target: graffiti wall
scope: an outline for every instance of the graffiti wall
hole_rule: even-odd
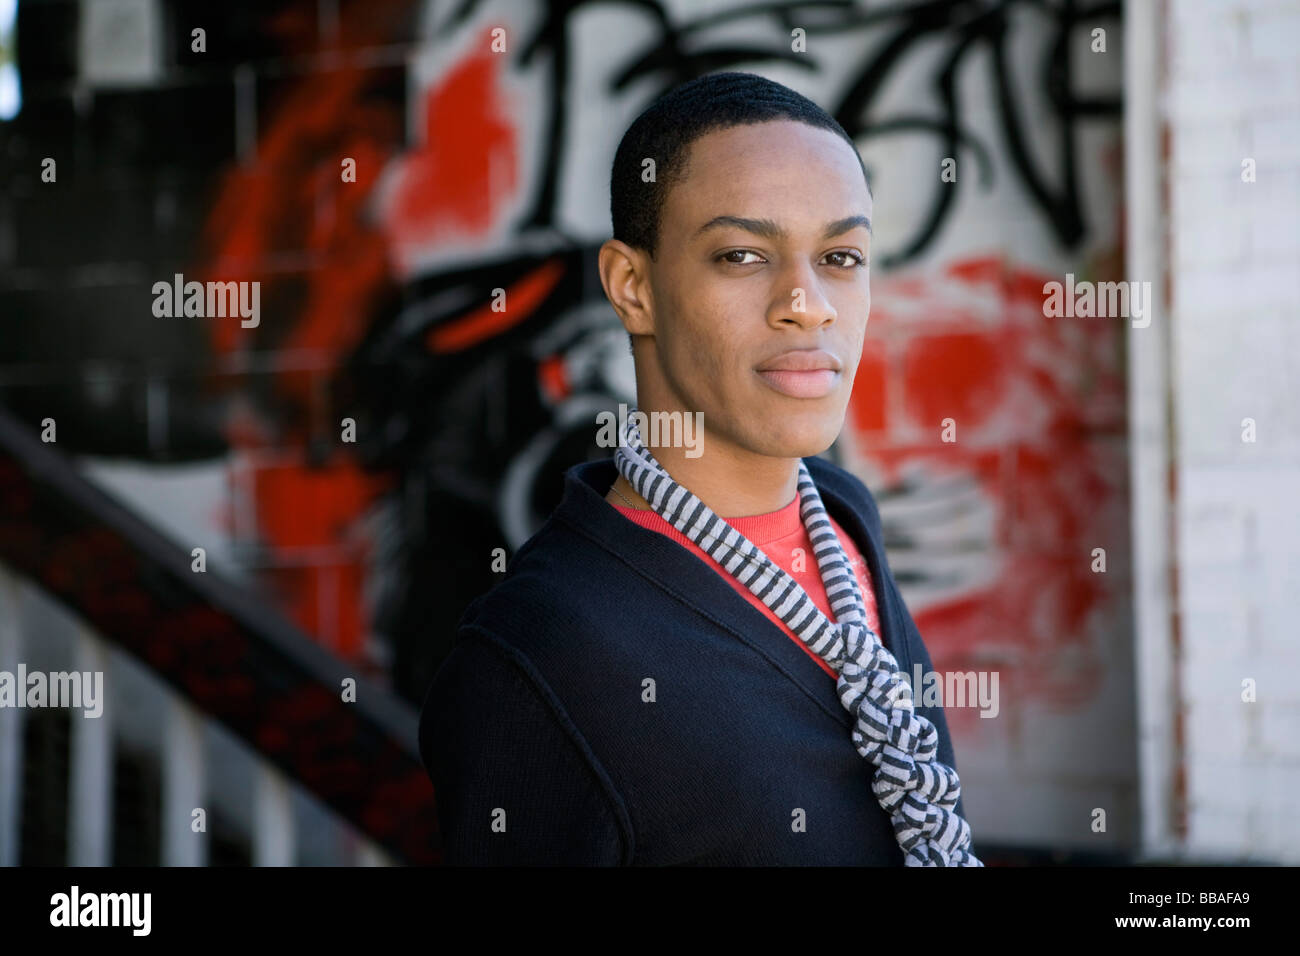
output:
[[[157,40],[142,48],[112,23],[88,23],[78,4],[49,2],[19,10],[22,111],[0,126],[5,177],[0,399],[35,423],[57,411],[63,448],[75,450],[98,479],[173,536],[206,542],[215,566],[244,582],[325,645],[416,701],[448,648],[463,606],[497,580],[492,551],[518,547],[558,501],[565,467],[596,456],[596,413],[635,399],[630,354],[595,273],[595,251],[609,234],[608,171],[621,131],[660,91],[717,68],[754,70],[802,91],[833,113],[860,146],[875,194],[873,309],[846,430],[830,455],[863,478],[881,503],[890,562],[938,669],[998,672],[999,713],[949,709],[970,822],[982,839],[1103,850],[1130,846],[1138,836],[1128,566],[1124,329],[1122,320],[1044,315],[1044,284],[1121,278],[1120,6],[1112,3],[537,2],[231,3],[219,22],[188,3],[140,4]],[[259,283],[258,315],[157,315],[157,282]],[[41,183],[42,159],[57,153],[58,181]],[[505,290],[510,310],[492,308],[495,290]]]

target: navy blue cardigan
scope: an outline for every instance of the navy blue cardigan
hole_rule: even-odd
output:
[[[851,745],[852,718],[836,697],[834,679],[703,560],[673,541],[626,519],[603,498],[617,473],[612,459],[577,465],[566,472],[563,501],[513,558],[503,581],[467,606],[453,649],[425,694],[419,729],[420,752],[434,789],[446,864],[665,865],[901,865],[903,859],[888,818],[870,791],[871,766]],[[871,569],[884,641],[910,679],[916,662],[929,672],[932,662],[887,566],[876,503],[862,481],[822,458],[805,460],[829,513],[852,535]],[[942,707],[916,707],[939,729],[938,759],[957,768]]]

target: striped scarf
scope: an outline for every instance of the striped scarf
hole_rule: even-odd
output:
[[[675,482],[642,443],[634,414],[628,415],[614,458],[618,470],[657,513],[742,583],[837,673],[837,692],[843,706],[857,718],[851,737],[856,750],[874,766],[872,791],[891,821],[907,866],[983,866],[970,851],[970,826],[955,811],[961,785],[954,769],[935,760],[939,734],[931,721],[914,712],[910,685],[894,657],[867,626],[863,601],[850,566],[803,460],[799,464],[800,511],[836,621],[830,621],[789,574],[688,490]]]

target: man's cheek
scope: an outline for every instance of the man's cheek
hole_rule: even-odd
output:
[[[680,338],[679,360],[684,366],[692,369],[698,374],[710,374],[718,369],[720,353],[725,351],[725,345],[717,341],[713,331],[716,327],[713,318],[707,313],[702,313],[688,328],[687,333]]]

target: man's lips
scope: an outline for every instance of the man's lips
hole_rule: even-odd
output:
[[[793,350],[781,354],[767,361],[756,369],[760,377],[773,389],[789,397],[800,398],[821,398],[830,393],[838,381],[843,366],[837,355],[823,350]]]
[[[842,370],[842,361],[833,353],[819,349],[788,350],[763,362],[756,369],[761,372],[768,371],[786,370],[793,371]]]

